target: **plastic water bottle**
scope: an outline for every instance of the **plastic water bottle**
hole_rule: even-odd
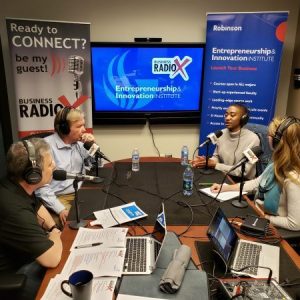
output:
[[[181,153],[181,165],[185,165],[184,166],[188,165],[188,161],[189,151],[187,146],[185,144],[182,148]]]
[[[140,170],[139,159],[139,150],[136,148],[135,148],[132,153],[132,171],[136,172]]]
[[[188,196],[192,195],[193,191],[193,181],[194,175],[193,170],[190,164],[188,164],[184,171],[183,176],[183,195]]]

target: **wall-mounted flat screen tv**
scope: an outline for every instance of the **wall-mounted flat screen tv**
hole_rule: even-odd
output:
[[[91,42],[93,109],[93,118],[94,124],[145,123],[147,119],[153,123],[200,123],[200,113],[203,77],[204,53],[205,45],[200,43],[105,43]]]

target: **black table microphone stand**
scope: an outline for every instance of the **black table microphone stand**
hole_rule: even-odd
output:
[[[95,170],[95,176],[99,178],[98,179],[94,181],[91,182],[93,183],[100,183],[104,181],[104,178],[100,177],[99,176],[99,159],[101,159],[101,157],[99,153],[97,151],[94,158],[96,160],[93,163]]]
[[[98,178],[99,170],[99,162],[98,164],[100,156],[99,155],[97,152],[95,155],[95,161],[94,165],[96,170],[96,174],[95,174]]]
[[[231,204],[235,207],[240,208],[244,208],[248,207],[248,205],[247,201],[243,199],[243,195],[242,193],[244,184],[244,180],[245,166],[246,162],[243,162],[241,166],[241,179],[240,184],[239,199],[236,199],[231,202]]]
[[[81,227],[86,227],[88,222],[85,220],[80,220],[79,217],[79,213],[78,196],[78,180],[76,179],[75,178],[73,182],[74,192],[75,190],[75,195],[74,200],[75,204],[76,220],[69,223],[69,227],[72,229],[77,230]]]
[[[199,170],[200,173],[203,174],[210,174],[214,173],[214,170],[208,167],[208,163],[209,157],[208,153],[209,147],[209,143],[207,143],[206,146],[206,161],[205,166],[204,168]]]

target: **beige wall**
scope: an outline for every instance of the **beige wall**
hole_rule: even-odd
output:
[[[287,110],[287,115],[293,115],[299,118],[300,118],[300,89],[296,89],[294,88],[293,77],[294,69],[296,68],[300,68],[300,19],[298,16],[298,22],[296,38],[295,43],[295,48],[293,57],[293,61],[290,79],[291,79],[291,81],[289,93],[289,98]],[[299,11],[299,15],[300,17],[300,13]]]
[[[288,109],[296,112],[298,93],[291,89],[290,98],[288,98],[290,81],[292,70],[292,61],[298,18],[300,1],[290,0],[254,0],[250,1],[224,0],[128,0],[111,0],[107,1],[101,0],[52,0],[48,5],[46,1],[36,0],[21,1],[15,0],[0,0],[1,8],[0,30],[3,48],[10,106],[12,119],[15,120],[16,111],[13,86],[5,24],[5,17],[91,22],[91,41],[133,41],[134,37],[162,37],[164,42],[205,42],[206,22],[206,12],[224,12],[279,11],[290,11],[288,22],[288,30],[284,47],[276,110],[277,114],[284,115]],[[151,135],[147,126],[95,126],[95,134],[103,152],[113,160],[129,157],[133,147],[138,147],[144,157],[158,155],[152,143]],[[198,144],[199,126],[195,125],[168,125],[160,126],[156,125],[152,127],[156,144],[162,154],[169,153],[178,156],[182,145],[187,144],[192,152]],[[16,122],[13,122],[14,134],[16,138]],[[300,117],[300,107],[297,112]]]

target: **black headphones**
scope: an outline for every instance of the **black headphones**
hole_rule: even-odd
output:
[[[247,107],[243,105],[238,104],[240,105],[239,106],[244,108],[245,109],[245,113],[241,116],[240,122],[240,126],[242,127],[244,126],[248,123],[249,119],[249,111]]]
[[[294,117],[290,116],[288,117],[282,121],[276,130],[276,131],[273,138],[272,139],[272,143],[273,149],[275,149],[279,143],[285,130],[291,125],[296,123],[300,123],[300,120]]]
[[[55,126],[54,124],[55,129],[59,134],[64,135],[68,135],[70,132],[70,128],[69,123],[67,119],[67,117],[72,108],[71,106],[66,106],[61,110],[59,111],[57,116],[55,120]]]
[[[37,166],[36,157],[35,148],[33,144],[29,141],[27,140],[22,140],[23,144],[28,154],[28,163],[23,173],[23,178],[27,183],[32,185],[35,184],[39,183],[42,179],[42,170],[38,164]]]

